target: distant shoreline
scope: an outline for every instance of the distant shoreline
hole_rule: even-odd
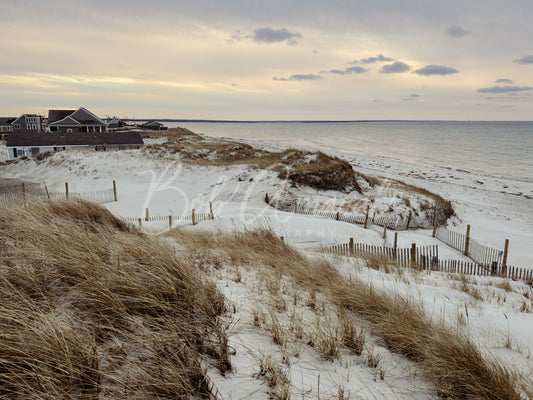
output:
[[[533,120],[516,120],[504,121],[476,120],[224,120],[202,119],[175,119],[163,118],[164,119],[151,118],[145,119],[139,118],[133,119],[123,119],[123,121],[148,121],[171,122],[202,123],[241,123],[245,124],[264,123],[328,123],[533,123]]]

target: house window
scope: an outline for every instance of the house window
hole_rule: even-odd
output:
[[[16,150],[17,156],[24,156],[25,154],[24,149],[18,149]]]
[[[39,154],[39,147],[32,147],[31,149],[31,153],[32,155]]]
[[[31,125],[29,124],[26,125],[27,130],[30,130],[31,129]]]
[[[36,124],[32,124],[32,129],[36,130],[37,129],[37,125]]]
[[[20,129],[21,127],[21,125],[19,124],[15,124],[14,127],[16,129]]]
[[[68,128],[66,129],[67,133],[72,133],[72,128]]]

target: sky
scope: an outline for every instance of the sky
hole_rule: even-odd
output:
[[[533,120],[533,2],[529,0],[376,0],[368,1],[346,0],[105,0],[0,0],[0,116],[16,116],[26,113],[47,114],[49,109],[85,107],[102,117],[244,120]]]

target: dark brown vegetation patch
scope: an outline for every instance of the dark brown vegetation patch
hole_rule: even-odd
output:
[[[323,153],[290,149],[279,152],[273,152],[255,148],[249,144],[223,139],[204,138],[184,128],[169,129],[167,134],[159,133],[160,137],[167,137],[167,143],[150,145],[145,148],[146,153],[162,155],[169,154],[178,154],[181,160],[192,164],[222,166],[245,164],[258,168],[274,170],[281,179],[287,179],[296,185],[303,185],[322,190],[334,190],[348,192],[355,190],[361,191],[356,179],[352,166],[346,161]]]

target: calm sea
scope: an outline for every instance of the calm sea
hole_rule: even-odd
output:
[[[264,122],[252,123],[190,122],[169,122],[168,126],[183,126],[195,132],[217,137],[227,137],[253,140],[274,141],[292,145],[319,148],[325,150],[340,151],[351,154],[383,157],[402,162],[412,163],[428,167],[437,166],[465,170],[490,176],[507,178],[515,180],[533,182],[533,122],[311,122]]]

